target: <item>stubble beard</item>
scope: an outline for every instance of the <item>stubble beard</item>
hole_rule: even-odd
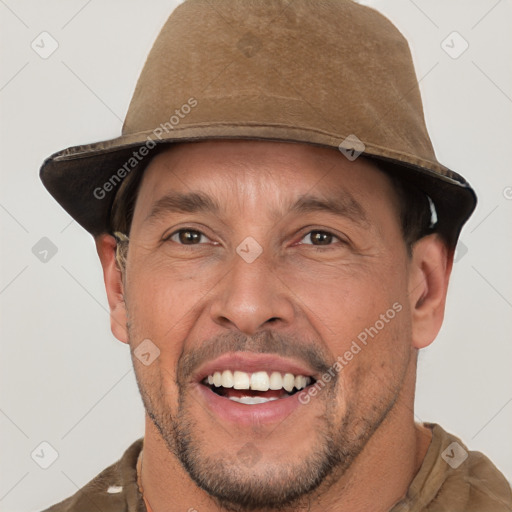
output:
[[[178,404],[176,413],[172,414],[164,398],[170,394],[164,390],[164,380],[159,372],[150,372],[151,378],[147,379],[134,366],[138,385],[146,411],[169,449],[196,484],[210,495],[222,509],[237,512],[263,511],[307,510],[312,497],[322,494],[344,475],[393,407],[399,396],[399,387],[389,388],[387,395],[371,406],[365,415],[355,411],[354,403],[349,404],[343,418],[339,419],[333,404],[337,404],[338,392],[335,379],[319,393],[325,407],[323,424],[312,432],[303,434],[312,437],[310,452],[301,454],[296,462],[269,461],[264,454],[254,466],[249,466],[234,454],[222,450],[213,454],[206,454],[205,440],[200,433],[215,425],[198,426],[190,412],[194,399],[188,395],[186,383],[177,378]],[[281,428],[286,428],[286,419]]]

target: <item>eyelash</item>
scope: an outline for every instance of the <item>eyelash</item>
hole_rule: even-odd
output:
[[[301,241],[305,239],[305,238],[309,236],[310,237],[315,233],[326,235],[332,238],[331,242],[342,242],[342,241],[339,237],[328,231],[318,229],[315,229],[311,230],[307,233],[301,239]],[[333,245],[333,243],[325,244],[326,245],[320,244],[316,245],[312,243],[306,243],[302,245],[310,245],[317,248],[322,247],[329,247]]]
[[[173,232],[167,236],[164,237],[162,241],[165,242],[171,241],[180,245],[183,246],[204,245],[204,243],[193,244],[186,244],[179,242],[181,241],[172,240],[173,237],[178,236],[182,233],[188,232],[192,233],[196,233],[205,238],[211,241],[210,238],[201,231],[197,229],[189,228],[181,228]],[[217,246],[219,244],[214,242]]]
[[[208,236],[203,233],[199,230],[190,228],[182,228],[175,231],[163,239],[163,242],[172,241],[182,246],[204,245],[200,242],[196,244],[193,243],[189,244],[180,243],[182,242],[176,240],[172,240],[173,237],[178,236],[178,238],[180,234],[185,232],[196,233],[205,238],[211,241]],[[336,242],[346,243],[340,237],[334,234],[329,231],[320,229],[312,229],[306,233],[300,240],[301,241],[308,236],[310,236],[314,233],[318,233],[332,237],[332,241],[338,241]],[[314,247],[329,247],[333,245],[333,243],[316,245],[312,243],[304,243],[303,245],[310,245]],[[216,245],[220,245],[216,242],[212,242]],[[298,245],[297,243],[292,245]]]

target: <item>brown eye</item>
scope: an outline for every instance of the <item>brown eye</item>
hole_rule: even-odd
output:
[[[199,231],[186,229],[181,230],[177,231],[168,238],[177,243],[184,245],[193,245],[202,243],[209,240],[204,234]]]
[[[329,245],[338,240],[338,238],[330,233],[325,231],[315,230],[308,233],[301,241],[301,243],[318,246]]]

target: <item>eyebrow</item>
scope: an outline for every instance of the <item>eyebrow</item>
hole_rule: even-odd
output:
[[[325,212],[349,219],[358,224],[368,225],[368,219],[362,206],[348,193],[344,191],[343,195],[335,198],[323,198],[310,195],[301,196],[292,206],[289,211],[295,213]],[[146,218],[146,222],[152,222],[170,213],[211,213],[218,214],[220,208],[217,202],[209,196],[200,192],[182,193],[170,192],[159,199],[154,203],[149,214]]]
[[[146,222],[154,221],[168,213],[196,213],[200,212],[209,213],[218,213],[220,208],[216,202],[210,197],[202,193],[197,192],[185,193],[170,192],[156,201],[153,205],[150,212],[146,218]]]
[[[321,198],[309,195],[301,196],[292,206],[291,211],[298,213],[321,212],[325,212],[347,218],[358,224],[368,226],[369,222],[364,209],[349,193],[345,192],[337,198]]]

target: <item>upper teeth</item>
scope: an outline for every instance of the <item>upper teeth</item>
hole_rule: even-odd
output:
[[[311,381],[311,379],[302,375],[294,375],[286,372],[283,376],[280,372],[273,372],[269,375],[266,371],[260,371],[250,374],[245,372],[225,370],[224,372],[217,371],[207,377],[208,384],[220,387],[239,389],[247,389],[263,391],[284,389],[290,393],[294,387],[298,390],[305,388]]]

